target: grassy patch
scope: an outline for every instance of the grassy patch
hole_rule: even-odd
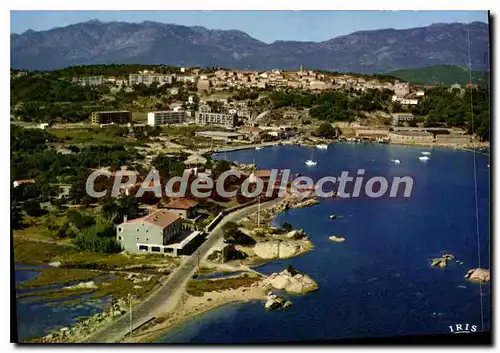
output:
[[[96,276],[96,272],[94,271],[76,269],[54,268],[50,268],[46,269],[40,269],[40,274],[36,278],[22,283],[18,285],[18,288],[31,288],[45,286],[68,283],[76,281],[82,281],[89,280]]]
[[[99,284],[99,290],[94,293],[91,298],[95,299],[102,298],[108,296],[112,296],[115,298],[119,298],[126,297],[129,293],[138,297],[139,298],[143,298],[149,293],[156,288],[159,283],[156,277],[147,282],[135,283],[122,277],[118,277],[106,282],[106,285],[102,284],[103,283]],[[136,286],[141,288],[133,288]]]
[[[118,136],[112,134],[104,128],[94,128],[86,128],[78,129],[80,128],[68,129],[51,129],[48,131],[66,143],[73,144],[105,144],[114,145],[118,144],[129,145],[136,145],[138,141]]]
[[[62,256],[77,253],[72,246],[38,242],[34,241],[30,241],[14,237],[14,257],[15,263],[26,264],[46,264],[51,262]]]
[[[216,268],[208,267],[204,267],[202,266],[198,268],[196,274],[200,276],[207,275],[208,275],[219,272]]]
[[[139,255],[118,253],[120,254],[102,254],[83,252],[70,254],[62,259],[63,266],[69,268],[84,268],[104,270],[111,270],[127,268],[148,269],[157,269],[152,265],[163,265],[171,267],[176,267],[178,264],[178,260],[171,257],[161,255],[151,254]]]
[[[80,289],[69,290],[65,289],[49,290],[35,291],[37,292],[22,293],[17,295],[17,298],[29,298],[25,300],[29,303],[33,303],[51,301],[56,301],[61,299],[65,299],[75,297],[75,300],[69,300],[58,304],[71,305],[81,301],[80,295],[88,294],[96,291],[96,289],[84,288],[78,288]]]
[[[106,281],[95,280],[98,289],[87,288],[69,289],[62,289],[42,290],[18,294],[16,298],[26,298],[29,303],[50,301],[50,302],[62,299],[69,299],[60,304],[68,305],[79,304],[82,300],[81,295],[87,294],[91,294],[89,299],[98,299],[110,296],[116,299],[125,297],[129,294],[133,295],[139,298],[143,298],[157,287],[159,283],[158,279],[154,277],[149,281],[145,282],[135,283],[120,276]],[[80,280],[89,279],[96,276],[96,272],[81,270],[70,270],[70,272],[79,271]],[[73,273],[70,282],[76,279],[75,273]],[[86,272],[91,276],[86,278],[85,273]]]
[[[187,293],[194,296],[203,296],[204,292],[221,291],[232,289],[236,289],[240,287],[248,287],[253,283],[259,281],[260,277],[256,276],[244,274],[241,276],[235,277],[222,279],[212,280],[189,280],[187,287]]]

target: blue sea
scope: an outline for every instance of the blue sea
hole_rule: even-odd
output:
[[[309,275],[319,283],[320,289],[316,292],[301,296],[291,296],[294,305],[290,310],[265,311],[262,302],[238,303],[225,306],[203,315],[165,335],[158,342],[221,343],[260,342],[288,342],[314,340],[447,333],[450,325],[461,324],[477,325],[479,331],[490,331],[491,315],[490,287],[470,282],[463,278],[468,270],[477,267],[490,268],[490,178],[489,157],[476,153],[478,208],[479,223],[476,222],[476,211],[473,152],[459,150],[372,144],[339,143],[329,145],[328,150],[314,150],[314,157],[318,162],[317,167],[307,167],[304,162],[311,157],[312,149],[296,146],[284,146],[229,152],[225,158],[243,163],[257,163],[260,168],[290,168],[292,172],[317,178],[324,176],[339,176],[341,171],[349,171],[353,177],[358,169],[365,169],[366,175],[390,178],[397,176],[410,176],[415,180],[410,198],[383,199],[323,199],[320,204],[309,208],[291,210],[278,216],[275,223],[288,222],[307,231],[315,245],[314,250],[302,256],[261,266],[259,270],[268,274],[282,270],[289,264]],[[430,267],[429,260],[447,252],[454,254],[463,266],[453,261],[444,269]],[[346,237],[345,243],[335,243],[328,240],[331,235]],[[418,159],[423,151],[431,151],[430,160],[423,162]],[[343,217],[333,220],[329,218],[332,213]],[[402,163],[394,164],[390,159],[399,159]]]

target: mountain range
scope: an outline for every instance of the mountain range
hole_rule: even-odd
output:
[[[239,30],[212,30],[197,26],[192,27],[147,21],[140,23],[114,22],[102,22],[94,20],[43,31],[29,30],[21,34],[11,34],[11,69],[50,70],[77,65],[106,64],[160,64],[190,67],[217,67],[254,70],[285,69],[295,70],[300,67],[343,72],[372,73],[383,73],[396,70],[418,68],[434,65],[455,65],[463,67],[469,67],[469,41],[471,68],[478,70],[488,70],[489,40],[489,26],[483,22],[438,24],[423,27],[397,30],[391,29],[360,31],[320,42],[276,41],[269,44],[258,40]]]

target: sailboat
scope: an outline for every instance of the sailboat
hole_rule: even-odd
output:
[[[309,166],[315,166],[317,165],[317,161],[314,160],[314,149],[312,149],[311,154],[311,159],[307,160],[306,160],[305,164]]]
[[[317,147],[316,148],[320,149],[324,149],[324,150],[328,149],[328,145],[326,144],[319,144],[315,146]]]

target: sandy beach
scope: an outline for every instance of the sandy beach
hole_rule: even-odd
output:
[[[175,309],[163,314],[165,321],[149,327],[145,327],[134,334],[132,338],[128,337],[121,341],[123,343],[140,343],[151,342],[166,334],[170,330],[202,314],[226,304],[237,302],[247,302],[253,300],[265,300],[266,298],[261,287],[256,285],[248,287],[241,287],[236,289],[220,291],[206,292],[200,297],[191,295],[184,293],[179,303]]]

